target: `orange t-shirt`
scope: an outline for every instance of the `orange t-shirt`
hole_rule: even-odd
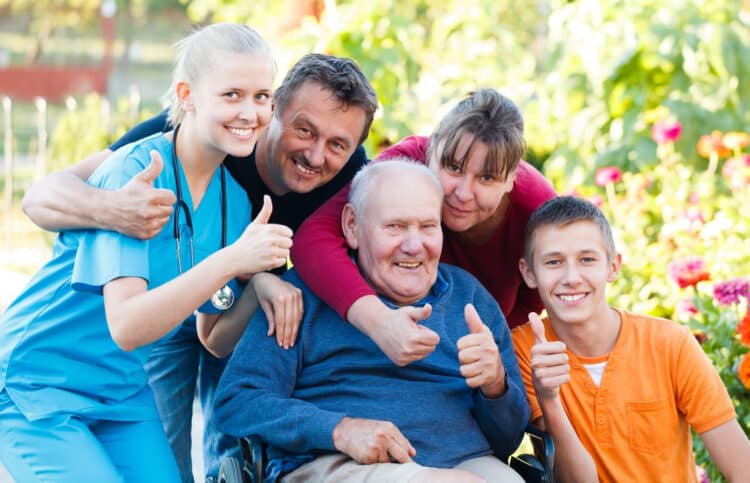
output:
[[[700,434],[735,418],[734,408],[722,381],[688,328],[668,320],[638,315],[618,310],[622,321],[620,335],[607,360],[600,386],[596,386],[583,364],[591,362],[568,351],[571,381],[560,388],[561,403],[580,440],[595,462],[600,481],[677,482],[696,482],[696,476],[689,425]],[[513,330],[512,337],[531,409],[531,422],[542,416],[536,397],[531,379],[530,352],[535,339],[528,323]],[[550,325],[549,320],[544,320],[546,336],[549,341],[559,340]]]

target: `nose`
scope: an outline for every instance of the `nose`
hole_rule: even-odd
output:
[[[580,271],[576,264],[572,263],[567,263],[565,267],[563,282],[569,285],[575,285],[581,281],[581,276]]]
[[[454,192],[456,196],[459,200],[463,202],[470,201],[473,197],[472,180],[470,174],[465,174],[459,181]]]
[[[323,166],[325,162],[325,142],[320,139],[315,139],[312,143],[307,150],[305,154],[307,159],[310,166],[316,168]]]
[[[247,100],[249,101],[244,102],[241,109],[239,117],[243,120],[248,121],[252,125],[257,124],[258,120],[258,109],[251,100]]]
[[[415,255],[421,252],[423,247],[423,239],[421,234],[418,229],[414,228],[410,228],[404,231],[401,246],[401,250],[405,253],[411,255]]]

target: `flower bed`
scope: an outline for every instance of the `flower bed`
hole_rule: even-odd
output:
[[[739,421],[746,433],[750,434],[750,312],[747,307],[750,296],[750,167],[750,135],[738,132],[722,133],[715,131],[702,136],[696,146],[696,151],[708,161],[704,171],[685,161],[688,156],[675,150],[675,142],[681,134],[680,122],[662,109],[660,118],[653,121],[652,136],[657,146],[658,162],[638,172],[623,172],[616,166],[604,166],[594,175],[595,184],[577,187],[576,193],[598,203],[609,217],[624,259],[622,275],[610,292],[613,305],[668,318],[690,326],[727,387],[736,409]],[[719,474],[697,436],[694,440],[697,463],[706,470],[703,478],[717,479]]]

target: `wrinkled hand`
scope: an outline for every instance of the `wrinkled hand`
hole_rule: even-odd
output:
[[[395,425],[387,421],[344,417],[334,429],[333,438],[336,449],[362,464],[387,463],[394,461],[401,463],[410,462],[417,452],[406,438]]]
[[[284,225],[274,224],[268,224],[272,211],[272,204],[269,196],[265,194],[263,206],[256,218],[250,223],[238,240],[228,247],[232,249],[234,263],[235,275],[252,274],[269,270],[285,264],[292,244],[292,230]]]
[[[534,335],[535,343],[531,350],[531,359],[532,379],[537,399],[552,399],[558,397],[559,387],[569,381],[569,368],[568,357],[565,344],[561,341],[547,342],[544,326],[542,321],[537,314],[532,312],[528,315]]]
[[[296,340],[303,313],[303,299],[301,290],[272,273],[261,272],[253,276],[251,281],[261,307],[265,314],[269,324],[268,337],[275,333],[278,345],[286,349],[292,347]]]
[[[467,304],[464,312],[466,323],[470,333],[458,340],[457,345],[461,373],[470,387],[479,387],[486,397],[494,398],[503,395],[506,389],[505,380],[505,372],[493,334],[487,326],[483,324],[476,310],[472,304]]]
[[[378,324],[370,330],[369,336],[395,365],[404,366],[415,361],[420,360],[430,355],[435,349],[440,340],[439,335],[418,322],[426,319],[430,316],[432,309],[430,303],[420,307],[405,306],[395,310],[386,307],[382,317],[378,317]]]
[[[176,201],[174,193],[168,189],[154,188],[153,183],[163,169],[163,161],[158,151],[150,151],[151,160],[149,165],[121,188],[112,192],[113,200],[111,210],[103,213],[103,224],[113,230],[138,239],[149,239],[158,234],[169,219]]]

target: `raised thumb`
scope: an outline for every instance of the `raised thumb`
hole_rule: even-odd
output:
[[[272,211],[272,203],[270,198],[268,195],[264,195],[263,200],[263,205],[260,211],[251,224],[265,224],[269,221]]]
[[[547,342],[544,325],[538,314],[532,312],[528,315],[533,335],[534,333],[535,344],[543,343]]]
[[[416,322],[424,320],[430,317],[432,310],[432,306],[428,303],[421,307],[412,307],[409,312],[409,316]]]
[[[150,184],[156,179],[161,172],[163,168],[163,161],[161,156],[159,152],[155,150],[150,150],[150,157],[151,159],[149,165],[145,168],[136,176],[142,180]]]
[[[482,322],[475,308],[472,304],[466,304],[464,313],[467,326],[469,329],[470,333],[479,333],[485,330],[485,326]]]

